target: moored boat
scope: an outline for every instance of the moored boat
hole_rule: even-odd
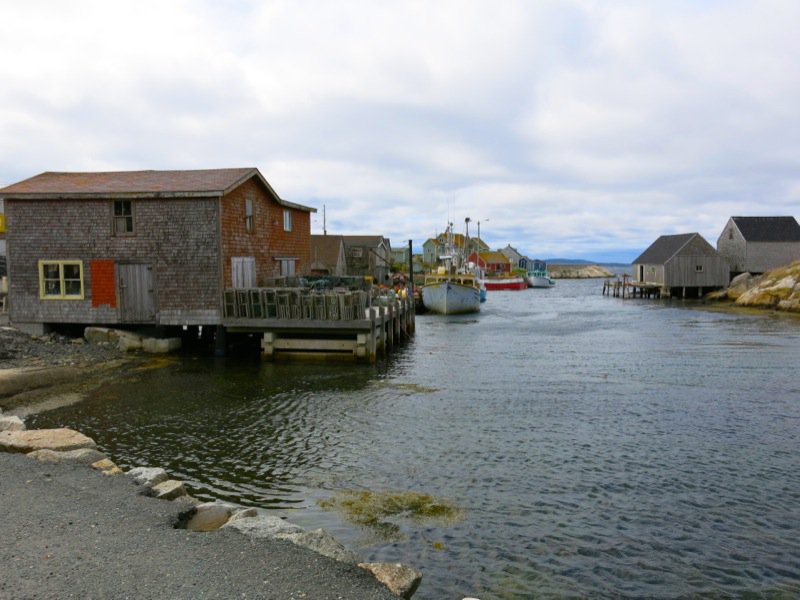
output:
[[[488,291],[503,290],[520,290],[527,289],[528,284],[522,276],[510,274],[509,275],[485,277],[482,281]]]
[[[450,315],[471,313],[480,311],[481,295],[479,284],[473,275],[462,273],[451,274],[443,272],[426,275],[424,283],[420,290],[423,305],[428,311],[439,314]]]
[[[528,271],[526,277],[528,286],[532,288],[550,288],[554,286],[556,282],[550,276],[546,263],[540,260],[534,260],[532,264],[532,268]]]

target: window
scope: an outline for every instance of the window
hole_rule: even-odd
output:
[[[285,209],[283,213],[283,227],[284,231],[292,231],[292,214],[290,210]]]
[[[704,266],[701,264],[697,264],[695,267],[696,274],[697,273],[702,273],[704,270]]]
[[[253,204],[252,198],[245,198],[245,225],[247,233],[252,233],[254,229]]]
[[[83,268],[82,261],[71,260],[67,261],[50,261],[40,260],[39,264],[40,298],[45,299],[83,299],[84,295],[83,280]]]
[[[134,233],[133,224],[133,214],[132,201],[128,200],[115,200],[113,204],[113,231],[115,235],[130,235]]]
[[[295,273],[295,268],[296,258],[280,258],[276,259],[280,264],[280,276],[293,276]]]

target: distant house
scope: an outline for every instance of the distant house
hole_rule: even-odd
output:
[[[338,235],[310,235],[310,273],[313,275],[326,275],[345,276],[347,273],[347,267],[344,242],[342,236]]]
[[[656,285],[660,286],[664,296],[701,296],[707,291],[726,286],[729,281],[728,262],[698,233],[661,236],[637,258],[633,262],[633,278],[636,283]]]
[[[474,252],[468,257],[468,261],[485,270],[486,275],[500,275],[512,272],[512,265],[509,259],[500,251],[489,251],[487,252]]]
[[[371,276],[376,283],[384,283],[388,281],[390,276],[392,263],[391,248],[389,240],[381,235],[365,236],[347,236],[341,236],[344,242],[348,276]]]
[[[272,278],[309,272],[310,213],[316,210],[281,199],[256,167],[184,171],[145,171],[68,173],[46,172],[2,189],[8,227],[10,320],[20,328],[32,332],[43,332],[52,324],[156,325],[167,326],[222,324],[225,289],[263,286]]]
[[[717,240],[717,251],[728,261],[732,275],[745,272],[759,274],[774,268],[786,265],[800,259],[800,226],[793,216],[783,217],[731,217]]]
[[[439,234],[436,238],[430,238],[423,243],[423,262],[430,266],[439,265],[441,256],[449,254],[448,245],[448,232]],[[484,252],[489,250],[489,246],[479,238],[475,237],[466,238],[463,234],[453,233],[452,240],[453,251],[468,255],[476,251]]]
[[[410,250],[408,246],[405,246],[397,248],[391,248],[392,262],[396,265],[403,265],[404,269],[408,269],[410,254]]]
[[[512,269],[517,268],[527,270],[530,259],[526,256],[522,254],[510,245],[508,245],[499,251],[508,258],[512,266]]]

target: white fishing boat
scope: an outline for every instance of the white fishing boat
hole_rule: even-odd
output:
[[[434,272],[426,275],[420,293],[424,308],[431,312],[444,315],[452,315],[479,312],[481,302],[485,300],[485,294],[482,299],[481,286],[475,274],[467,270],[463,264],[463,248],[461,253],[456,252],[455,248],[452,224],[449,224],[446,232],[447,238],[446,253],[438,258],[443,264]]]
[[[550,288],[554,286],[556,282],[550,276],[546,263],[540,260],[534,260],[531,269],[527,271],[526,278],[529,288]]]
[[[480,311],[481,296],[479,284],[473,275],[466,273],[447,273],[445,269],[441,269],[440,272],[427,274],[420,291],[423,304],[428,311],[444,315],[450,315],[472,313]]]

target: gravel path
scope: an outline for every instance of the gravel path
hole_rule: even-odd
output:
[[[84,465],[44,464],[21,455],[0,453],[0,513],[3,519],[0,540],[0,599],[162,599],[235,598],[244,599],[397,600],[394,595],[360,568],[341,563],[283,541],[254,539],[233,530],[197,533],[173,527],[183,509],[178,503],[141,496],[139,487],[126,476],[106,476]]]

